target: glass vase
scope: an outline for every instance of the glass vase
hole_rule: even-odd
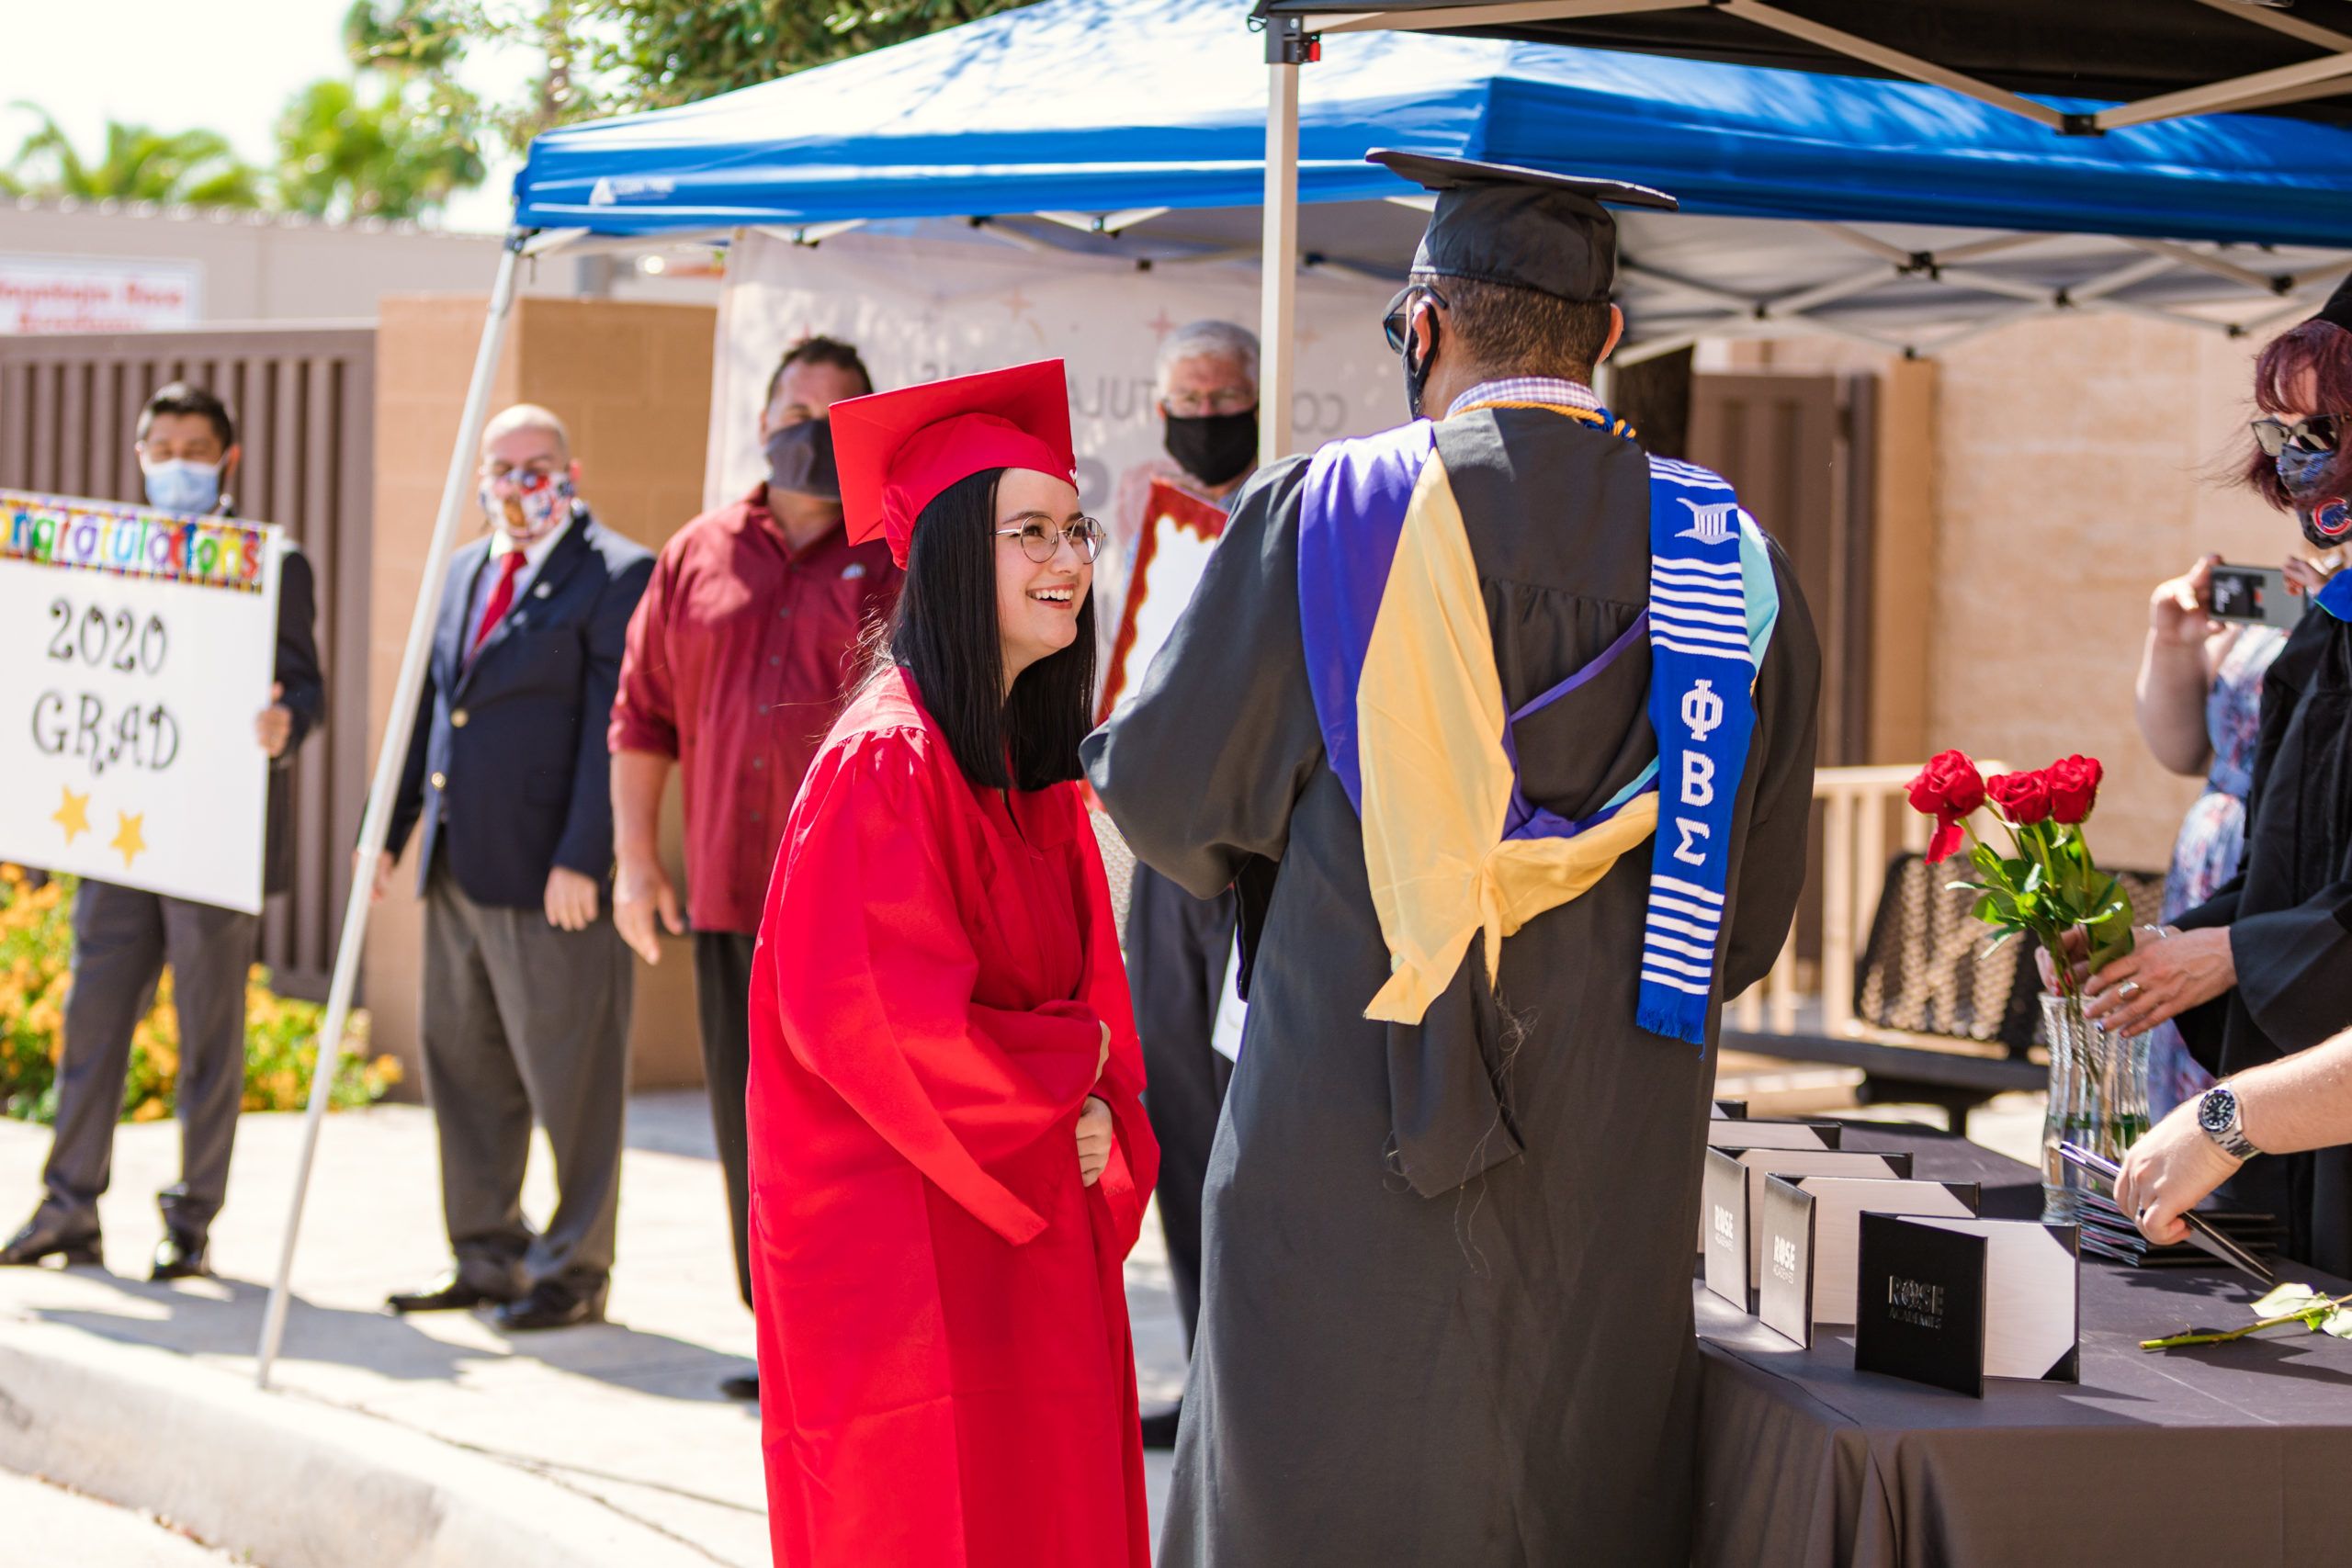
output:
[[[2080,997],[2045,994],[2041,998],[2043,1036],[2050,1054],[2049,1090],[2043,1141],[2044,1223],[2075,1223],[2086,1178],[2062,1158],[2058,1147],[2066,1141],[2117,1161],[2148,1128],[2149,1034],[2120,1036],[2085,1017]]]

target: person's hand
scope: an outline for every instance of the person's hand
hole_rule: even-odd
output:
[[[545,912],[550,924],[564,931],[576,931],[586,929],[596,918],[599,896],[598,881],[583,874],[560,865],[551,868],[544,893]]]
[[[626,942],[650,964],[659,964],[661,952],[655,928],[656,916],[672,935],[683,934],[684,930],[676,892],[658,859],[624,859],[620,863],[614,898],[615,925]]]
[[[2128,1151],[2115,1185],[2115,1201],[2151,1242],[2167,1246],[2186,1239],[2189,1229],[2180,1216],[2234,1174],[2242,1164],[2224,1152],[2202,1130],[2197,1120],[2199,1102],[2193,1099],[2179,1105]]]
[[[2316,594],[2343,562],[2340,553],[2332,551],[2314,561],[2297,556],[2289,557],[2283,564],[2283,574],[2289,592],[2307,597]]]
[[[379,852],[370,883],[370,903],[380,903],[386,897],[396,861],[394,854],[389,850]],[[354,850],[354,875],[360,874],[359,852]]]
[[[2199,558],[2188,572],[2158,584],[2152,592],[2150,603],[2150,628],[2157,642],[2180,647],[2201,647],[2206,638],[2222,628],[2211,616],[2211,572],[2222,558],[2211,553]]]
[[[2143,942],[2130,953],[2110,963],[2088,978],[2084,989],[2086,1016],[2119,1035],[2135,1035],[2232,989],[2237,979],[2228,929],[2222,927],[2171,933]]]
[[[1090,1096],[1084,1102],[1077,1122],[1076,1142],[1082,1185],[1092,1187],[1107,1166],[1114,1141],[1114,1125],[1110,1107],[1101,1099]]]
[[[1112,1032],[1107,1022],[1100,1023],[1101,1035],[1095,1080],[1099,1081],[1106,1067],[1112,1039]]]
[[[2086,961],[2088,951],[2088,934],[2079,927],[2066,929],[2062,937],[2062,943],[2073,972],[2073,978],[2078,983],[2087,978],[2088,972]],[[2055,965],[2047,948],[2036,946],[2036,959],[2041,981],[2045,990],[2054,992],[2059,989]]]
[[[255,718],[255,735],[262,748],[272,760],[282,756],[291,738],[293,716],[291,711],[280,700],[284,694],[283,683],[274,682],[271,691],[272,705],[263,710]]]

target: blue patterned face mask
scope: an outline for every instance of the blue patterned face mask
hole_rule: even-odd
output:
[[[2310,450],[2291,442],[2280,448],[2274,460],[2278,478],[2290,493],[2299,497],[2311,493],[2324,482],[2327,471],[2337,460],[2338,453],[2329,450]]]

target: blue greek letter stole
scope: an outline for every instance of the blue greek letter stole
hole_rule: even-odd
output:
[[[1641,840],[1655,840],[1637,1022],[1647,1031],[1702,1042],[1730,867],[1729,830],[1753,722],[1752,683],[1779,606],[1763,538],[1724,480],[1691,465],[1651,459],[1651,608],[1595,660],[1513,712],[1505,706],[1474,559],[1431,425],[1419,422],[1378,436],[1328,445],[1312,459],[1303,490],[1298,557],[1301,624],[1311,688],[1329,760],[1363,824],[1368,876],[1393,970],[1365,1016],[1418,1023],[1480,935],[1490,981],[1504,941],[1535,915],[1580,897]],[[1645,636],[1654,652],[1649,709],[1660,754],[1624,791],[1574,821],[1529,801],[1519,783],[1513,725],[1579,688]],[[1557,407],[1553,411],[1628,437],[1629,428],[1605,412]]]

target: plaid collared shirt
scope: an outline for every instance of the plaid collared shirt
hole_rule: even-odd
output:
[[[1457,397],[1448,408],[1447,418],[1474,404],[1498,402],[1533,402],[1598,411],[1603,407],[1597,394],[1588,385],[1566,379],[1544,377],[1522,377],[1494,379],[1480,383]]]

